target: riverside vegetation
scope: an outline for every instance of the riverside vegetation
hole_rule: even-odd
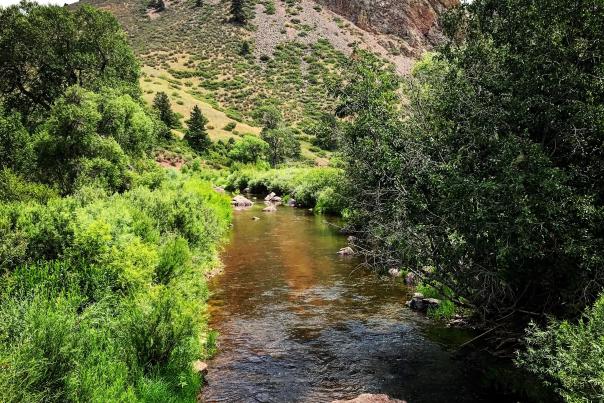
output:
[[[120,20],[131,28],[129,42],[113,15],[85,5],[72,9],[24,4],[0,9],[0,275],[0,401],[194,401],[202,384],[191,363],[212,353],[216,336],[207,328],[203,302],[208,297],[203,274],[217,266],[217,249],[230,221],[229,199],[212,189],[218,184],[232,191],[275,191],[316,212],[343,215],[354,247],[368,265],[385,272],[392,268],[414,273],[422,281],[417,290],[445,301],[429,315],[443,321],[460,312],[483,330],[479,342],[528,371],[566,402],[601,401],[604,397],[603,316],[604,174],[604,11],[601,2],[478,0],[454,8],[443,20],[445,42],[416,63],[410,76],[401,78],[390,64],[370,53],[356,49],[349,60],[323,40],[311,46],[289,41],[256,60],[248,37],[252,8],[250,2],[182,2],[199,9],[202,16],[188,55],[169,50],[160,33],[171,25],[120,15]],[[163,12],[167,21],[186,16],[190,9],[156,2],[151,15]],[[161,42],[162,51],[153,51],[149,37]],[[180,170],[167,170],[156,164],[182,166]],[[234,18],[217,18],[231,9]],[[288,1],[288,13],[296,10],[294,1]],[[143,62],[142,72],[130,42]],[[204,32],[211,46],[200,40]],[[178,30],[165,37],[173,41]],[[216,33],[224,25],[224,38]]]

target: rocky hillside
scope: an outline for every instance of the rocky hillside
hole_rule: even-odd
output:
[[[403,39],[407,46],[404,50],[408,56],[416,56],[423,50],[432,46],[440,40],[441,34],[438,19],[443,12],[459,4],[459,0],[315,0],[334,12],[345,17],[362,29],[376,34],[391,35]]]
[[[307,130],[323,113],[333,111],[334,102],[325,84],[337,81],[353,49],[368,49],[392,63],[401,74],[408,72],[415,58],[438,39],[437,15],[458,0],[260,0],[255,2],[248,25],[240,26],[230,23],[229,0],[205,0],[200,8],[194,0],[165,0],[166,10],[159,12],[148,8],[149,0],[80,0],[109,11],[116,16],[128,34],[131,43],[141,62],[143,75],[141,82],[145,99],[150,103],[157,92],[162,91],[168,94],[176,111],[185,119],[194,105],[198,105],[209,120],[210,135],[214,140],[240,136],[246,133],[257,134],[260,129],[254,120],[255,112],[266,105],[276,105],[283,111],[285,119],[305,146],[305,156],[315,158],[308,141]]]

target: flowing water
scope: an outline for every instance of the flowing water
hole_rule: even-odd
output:
[[[212,279],[210,287],[213,294],[210,301],[211,326],[220,332],[218,354],[209,363],[208,385],[204,388],[202,399],[206,402],[329,402],[334,399],[353,398],[362,393],[384,393],[411,403],[432,402],[470,402],[495,401],[496,397],[480,387],[480,379],[460,358],[452,355],[450,347],[468,335],[456,330],[439,328],[404,306],[410,291],[398,281],[362,270],[354,259],[340,257],[335,253],[346,244],[346,239],[323,217],[313,215],[304,210],[282,207],[275,213],[261,213],[263,205],[259,204],[248,210],[235,212],[230,242],[223,254],[224,272]]]

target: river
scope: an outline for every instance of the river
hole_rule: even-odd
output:
[[[378,276],[359,267],[357,260],[336,255],[337,250],[346,245],[346,240],[325,217],[313,215],[302,209],[279,207],[276,213],[262,213],[263,204],[259,203],[250,209],[235,212],[230,242],[223,253],[224,272],[211,280],[210,288],[212,293],[210,301],[211,327],[219,332],[219,352],[209,363],[209,372],[202,396],[203,402],[329,402],[334,399],[353,398],[362,393],[381,393],[413,403],[505,401],[481,386],[480,376],[460,357],[451,353],[452,347],[469,336],[463,331],[440,327],[404,307],[410,291],[400,280]]]

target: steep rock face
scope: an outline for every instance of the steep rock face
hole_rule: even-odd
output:
[[[402,39],[413,49],[422,49],[435,44],[442,37],[438,21],[439,16],[446,10],[459,4],[459,0],[314,0],[351,21],[364,30],[377,32],[382,34],[393,35]]]

